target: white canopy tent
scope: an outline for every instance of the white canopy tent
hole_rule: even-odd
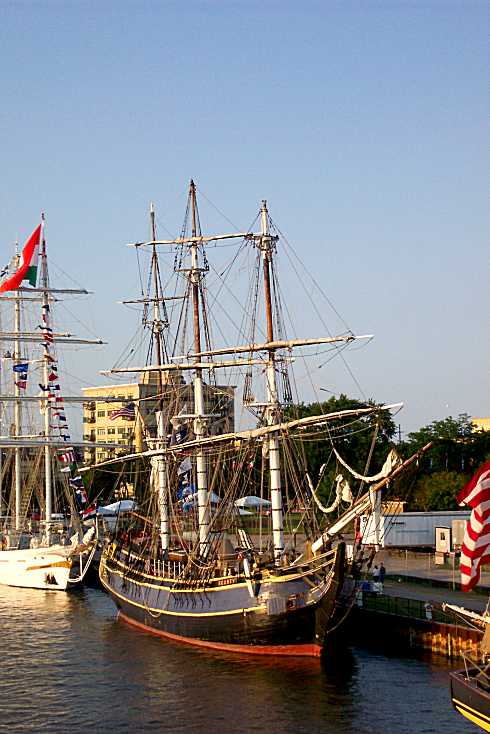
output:
[[[236,500],[234,505],[240,508],[261,509],[268,508],[272,505],[270,501],[256,496],[246,496]]]
[[[135,501],[131,500],[122,500],[105,506],[97,507],[97,514],[102,515],[116,515],[122,512],[127,512],[136,509],[137,505]]]

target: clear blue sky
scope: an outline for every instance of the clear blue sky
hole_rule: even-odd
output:
[[[354,332],[375,334],[375,342],[349,356],[349,365],[367,396],[386,401],[406,401],[400,421],[405,431],[452,414],[490,415],[489,360],[488,134],[489,104],[488,52],[489,6],[487,2],[253,2],[123,2],[37,2],[0,0],[0,238],[3,265],[17,236],[23,241],[37,223],[40,210],[47,211],[49,248],[58,265],[96,293],[87,319],[110,346],[81,362],[87,384],[98,383],[97,370],[112,366],[137,324],[114,302],[134,294],[138,282],[133,253],[124,244],[147,236],[147,202],[155,200],[161,224],[174,234],[181,225],[189,177],[241,229],[249,226],[263,197],[268,199],[272,215]],[[356,395],[357,388],[344,368],[323,372],[316,385]],[[230,228],[206,212],[202,201],[203,228]],[[292,307],[301,327],[301,307],[293,298]]]

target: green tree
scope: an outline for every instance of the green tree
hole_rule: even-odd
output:
[[[480,465],[490,458],[490,432],[474,431],[474,426],[468,414],[460,414],[456,419],[451,416],[445,419],[436,421],[409,434],[402,448],[403,456],[409,456],[429,441],[435,442],[433,448],[421,459],[419,470],[421,474],[407,497],[409,510],[444,510],[457,509],[456,496]]]
[[[421,428],[417,431],[410,433],[402,449],[404,455],[410,455],[430,441],[434,441],[434,446],[422,461],[422,469],[424,473],[429,474],[435,472],[458,472],[469,476],[483,463],[490,457],[490,432],[480,431],[474,431],[474,426],[468,414],[460,414],[456,419],[451,416],[442,420],[434,421],[430,424]]]
[[[442,471],[423,476],[418,478],[409,499],[408,510],[422,511],[454,510],[461,509],[456,502],[456,497],[458,493],[464,485],[465,481],[461,473]]]
[[[351,467],[360,473],[364,473],[369,455],[372,449],[372,455],[368,470],[371,474],[379,471],[390,449],[393,445],[392,441],[396,431],[396,426],[389,412],[381,410],[366,416],[347,417],[328,422],[330,435],[338,452]],[[293,419],[347,410],[380,406],[373,401],[361,402],[342,394],[323,402],[303,403],[289,407],[286,412],[285,419]],[[318,477],[321,467],[326,461],[330,453],[328,444],[324,442],[312,441],[301,443],[305,464],[313,480]],[[319,487],[319,495],[325,500],[329,497],[336,474],[336,462],[332,461]]]

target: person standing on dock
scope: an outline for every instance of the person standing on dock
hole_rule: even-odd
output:
[[[381,561],[379,568],[379,581],[381,593],[383,592],[383,586],[386,573],[386,570],[384,565]]]

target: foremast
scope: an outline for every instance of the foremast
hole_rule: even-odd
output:
[[[167,468],[162,455],[151,459],[153,468],[160,522],[159,532],[160,536],[161,550],[164,558],[168,552],[170,540],[168,481]],[[163,329],[168,326],[168,320],[165,313],[163,321],[161,315],[160,304],[164,302],[161,292],[158,259],[155,245],[153,246],[151,267],[153,276],[153,286],[154,290],[152,335],[156,354],[157,364],[161,364],[168,359],[163,338]],[[156,429],[157,437],[156,448],[163,449],[166,443],[166,432],[165,417],[163,411],[163,387],[162,370],[157,372],[158,393],[159,397],[156,413]],[[156,240],[155,212],[153,203],[150,203],[150,219],[152,240]]]

